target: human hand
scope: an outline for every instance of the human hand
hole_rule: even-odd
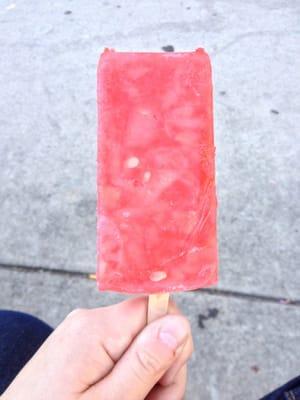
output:
[[[186,318],[181,315],[174,304],[170,304],[168,315],[147,325],[147,297],[139,297],[109,307],[87,310],[75,310],[63,321],[21,371],[3,395],[1,400],[116,400],[183,400],[186,382],[186,363],[193,350],[192,338],[189,324]]]

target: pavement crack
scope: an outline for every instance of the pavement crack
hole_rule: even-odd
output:
[[[72,277],[76,276],[81,277],[87,278],[89,275],[89,273],[81,271],[71,270],[67,270],[60,268],[53,268],[42,266],[38,266],[22,265],[5,263],[5,264],[1,263],[0,265],[0,269],[1,269],[24,272],[32,272],[34,273],[39,272],[43,272],[56,275],[62,275]]]
[[[218,288],[203,288],[192,291],[195,292],[203,293],[211,295],[223,297],[234,298],[253,301],[273,303],[274,304],[288,306],[295,306],[300,307],[300,299],[294,299],[281,297],[271,296],[259,294],[254,294]],[[95,274],[90,272],[79,271],[73,270],[67,270],[60,268],[53,268],[42,266],[21,265],[15,264],[4,263],[0,263],[0,269],[5,270],[22,272],[29,273],[37,273],[41,272],[50,274],[55,275],[59,275],[69,277],[75,277],[87,279],[95,279]]]
[[[258,294],[254,294],[242,292],[231,290],[215,288],[203,288],[195,291],[200,291],[211,295],[236,298],[248,300],[265,302],[272,303],[289,306],[300,306],[300,300],[296,299],[264,295]]]

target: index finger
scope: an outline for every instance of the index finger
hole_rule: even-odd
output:
[[[147,324],[147,318],[148,296],[142,296],[140,297],[133,298],[114,305],[102,308],[89,310],[93,324],[98,331],[101,332],[101,342],[113,361],[117,362],[130,345],[134,339],[143,329]],[[173,301],[171,300],[169,304],[168,314],[180,314],[180,312]]]

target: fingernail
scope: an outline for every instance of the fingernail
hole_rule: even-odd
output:
[[[187,338],[188,333],[185,325],[179,317],[169,317],[168,321],[165,321],[159,332],[159,337],[160,341],[169,347],[174,351],[178,349],[183,345]]]

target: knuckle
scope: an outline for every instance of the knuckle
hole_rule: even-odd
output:
[[[159,355],[154,354],[145,348],[140,348],[142,349],[137,350],[136,354],[137,360],[137,374],[140,376],[156,376],[161,374],[164,370],[164,366],[159,357]]]
[[[78,331],[82,332],[83,329],[87,326],[89,319],[89,310],[83,309],[75,309],[68,315],[66,320],[68,324],[68,327],[71,332],[78,332]]]
[[[73,310],[67,315],[67,318],[72,318],[70,317],[74,318],[78,316],[82,315],[88,310],[86,310],[82,308],[77,308]]]

